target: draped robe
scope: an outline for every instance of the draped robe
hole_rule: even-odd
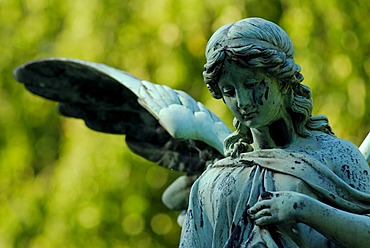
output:
[[[327,167],[313,157],[277,149],[256,152],[246,153],[235,159],[229,158],[221,160],[210,166],[206,170],[194,184],[191,191],[188,208],[181,236],[180,247],[260,247],[337,247],[332,242],[312,228],[302,223],[271,225],[260,227],[255,225],[246,212],[248,208],[256,203],[263,192],[270,191],[294,191],[308,195],[336,208],[346,211],[359,214],[370,214],[370,194],[354,189]]]

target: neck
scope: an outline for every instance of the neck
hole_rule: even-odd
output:
[[[290,145],[296,139],[297,135],[294,129],[293,124],[290,118],[282,118],[277,120],[269,125],[259,128],[252,128],[251,130],[254,142],[254,146],[255,150],[267,149],[280,148],[284,148]]]

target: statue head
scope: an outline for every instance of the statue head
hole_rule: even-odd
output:
[[[212,36],[208,42],[206,49],[206,61],[203,74],[204,80],[212,95],[217,99],[224,98],[218,84],[220,76],[224,73],[224,70],[226,61],[232,61],[239,66],[247,68],[254,68],[275,79],[280,89],[286,96],[286,108],[290,115],[295,129],[298,135],[305,137],[309,135],[309,130],[317,130],[332,133],[325,116],[311,116],[312,108],[311,90],[306,86],[302,84],[303,78],[300,67],[294,60],[294,51],[292,41],[284,30],[277,25],[269,21],[259,18],[247,18],[237,22],[225,25],[218,29]],[[236,122],[238,128],[246,130],[242,133],[248,133],[248,129],[244,128]]]
[[[293,45],[291,40],[284,30],[277,25],[269,21],[259,18],[247,18],[234,23],[225,25],[218,29],[212,36],[208,42],[206,49],[206,57],[207,63],[205,64],[203,74],[205,82],[211,92],[212,96],[218,99],[223,97],[217,85],[224,61],[228,58],[247,67],[263,69],[266,73],[278,79],[280,84],[285,84],[296,85],[303,81],[303,77],[300,71],[299,65],[295,64],[293,57],[294,53]]]

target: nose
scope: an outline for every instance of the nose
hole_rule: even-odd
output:
[[[244,89],[238,92],[237,93],[237,100],[238,108],[245,109],[246,109],[252,106],[252,92]]]

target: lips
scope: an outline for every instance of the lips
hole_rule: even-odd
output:
[[[249,119],[258,112],[256,111],[250,111],[248,112],[242,112],[240,113],[243,119],[245,120]]]

